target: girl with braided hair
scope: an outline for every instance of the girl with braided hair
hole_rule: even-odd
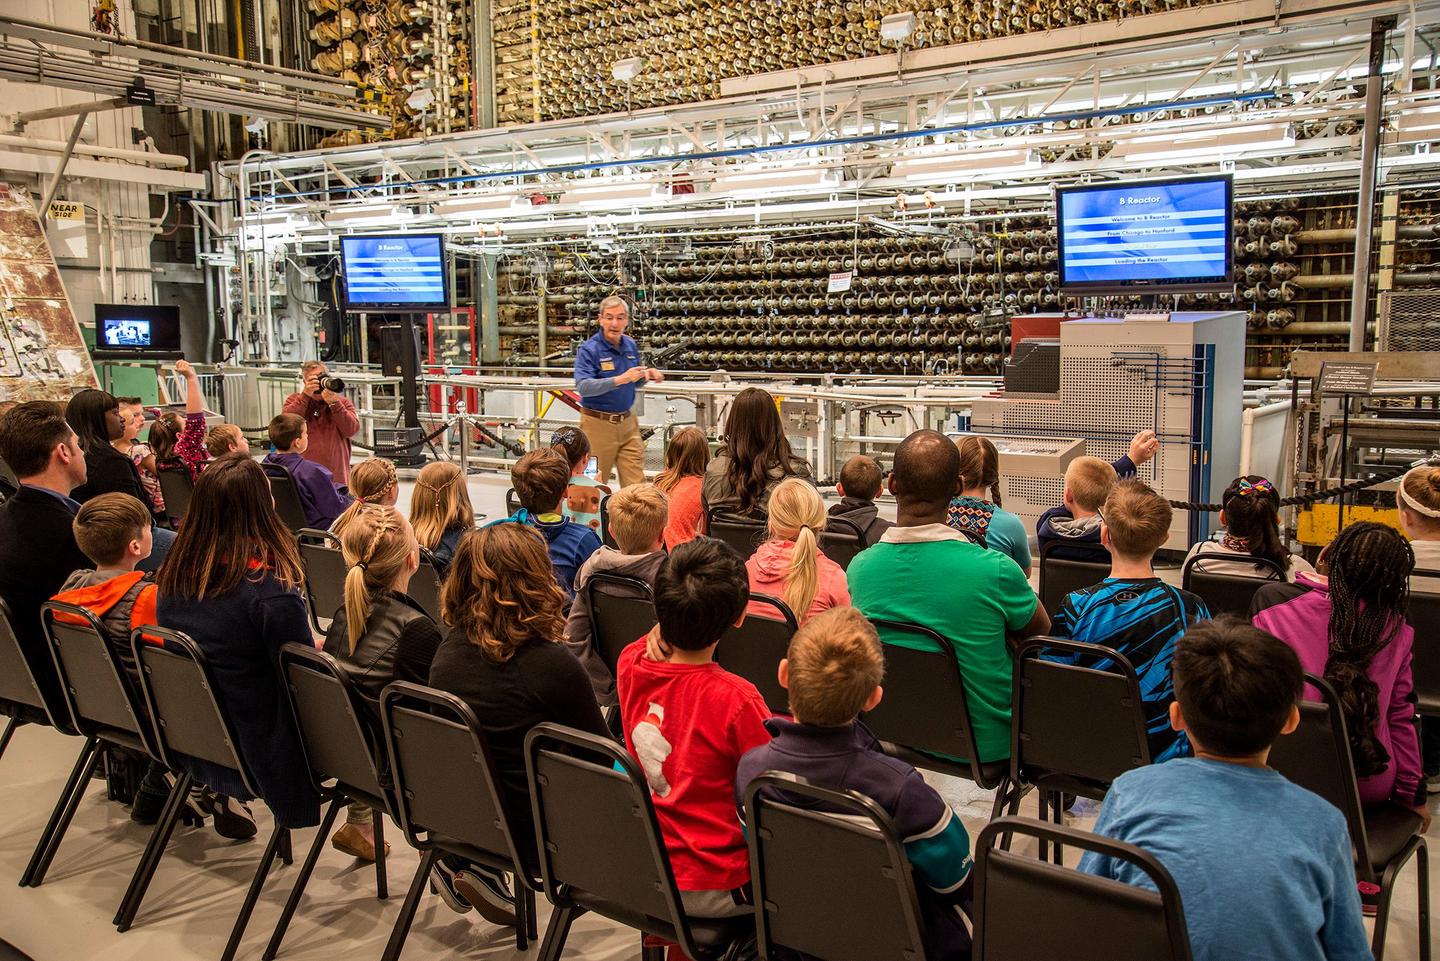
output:
[[[438,572],[443,577],[462,537],[475,527],[474,511],[469,495],[465,476],[458,465],[452,462],[438,461],[426,465],[419,473],[411,498],[410,517],[418,543],[430,552]]]
[[[409,524],[394,507],[356,502],[340,536],[343,556],[348,569],[344,586],[344,604],[334,612],[322,649],[337,660],[373,710],[372,720],[379,724],[378,698],[382,689],[394,679],[426,684],[434,655],[442,640],[441,632],[425,611],[405,592],[419,565],[419,548]],[[332,846],[363,861],[374,861],[373,810],[356,802],[348,808],[346,824],[332,837]],[[352,483],[360,471],[352,471]]]
[[[394,463],[388,459],[376,457],[361,462],[351,469],[348,489],[354,501],[331,525],[330,531],[338,536],[342,534],[345,526],[364,505],[394,506],[398,498],[398,479]]]
[[[1344,714],[1363,804],[1380,804],[1389,799],[1418,812],[1428,827],[1429,813],[1415,803],[1422,773],[1412,698],[1413,685],[1411,664],[1414,629],[1405,621],[1414,556],[1408,542],[1394,529],[1377,523],[1363,522],[1349,525],[1324,549],[1318,561],[1319,574],[1299,574],[1294,584],[1265,585],[1252,601],[1252,622],[1294,647],[1306,672],[1323,676],[1335,691]],[[1306,699],[1319,700],[1318,690],[1307,686]]]
[[[1219,520],[1222,527],[1210,540],[1200,542],[1192,547],[1186,559],[1203,555],[1206,559],[1195,564],[1193,569],[1207,573],[1241,576],[1275,576],[1270,568],[1244,562],[1244,557],[1257,557],[1276,563],[1292,583],[1298,573],[1313,573],[1314,568],[1300,556],[1291,554],[1285,546],[1279,527],[1280,498],[1272,482],[1260,475],[1245,475],[1234,480],[1224,492]]]

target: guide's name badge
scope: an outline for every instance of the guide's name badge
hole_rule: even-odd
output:
[[[602,359],[600,362],[600,369],[603,371],[614,371],[615,365],[613,361],[609,359]]]

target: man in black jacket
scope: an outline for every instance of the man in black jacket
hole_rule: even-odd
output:
[[[93,566],[77,546],[71,525],[80,505],[68,495],[86,480],[86,462],[75,433],[66,422],[60,405],[46,401],[33,401],[14,406],[0,418],[0,455],[18,477],[20,489],[0,506],[0,595],[10,608],[13,626],[32,671],[47,696],[58,695],[58,682],[40,627],[39,607],[51,598],[72,571]]]

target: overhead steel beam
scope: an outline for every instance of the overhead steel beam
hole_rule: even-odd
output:
[[[123,109],[133,106],[126,97],[117,97],[102,101],[69,103],[47,108],[15,114],[13,118],[15,131],[23,130],[29,123],[81,114],[86,116],[90,113],[114,109]]]

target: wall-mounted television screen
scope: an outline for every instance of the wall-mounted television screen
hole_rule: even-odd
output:
[[[1214,292],[1231,289],[1233,259],[1232,236],[1233,182],[1229,175],[1057,188],[1056,197],[1061,291],[1082,296],[1094,294]]]
[[[179,306],[171,305],[95,304],[96,356],[113,358],[122,357],[157,358],[161,359],[181,356],[181,344]]]
[[[341,238],[343,268],[346,284],[346,306],[352,310],[425,310],[448,309],[447,282],[443,237],[437,234],[408,234],[377,236],[346,236]]]

